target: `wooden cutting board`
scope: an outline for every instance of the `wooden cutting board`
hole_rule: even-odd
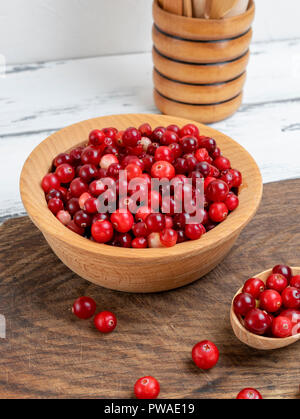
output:
[[[77,398],[103,397],[108,398],[131,398],[134,383],[140,376],[153,375],[161,382],[161,398],[234,398],[243,387],[256,387],[267,398],[298,398],[300,369],[299,356],[300,343],[274,352],[262,352],[249,348],[238,341],[233,334],[229,321],[229,312],[232,296],[247,278],[280,262],[300,267],[299,199],[300,193],[300,179],[266,185],[262,204],[256,217],[244,231],[226,260],[204,278],[187,287],[170,292],[151,295],[125,294],[96,287],[75,275],[62,264],[52,252],[39,232],[27,217],[8,221],[0,229],[0,313],[7,318],[7,338],[0,340],[0,397]],[[95,331],[91,321],[79,321],[71,314],[72,302],[81,295],[90,295],[97,301],[99,309],[109,309],[116,313],[119,325],[113,334],[105,336]],[[190,354],[193,344],[202,339],[211,339],[218,345],[221,355],[218,366],[209,372],[202,372],[193,365]]]

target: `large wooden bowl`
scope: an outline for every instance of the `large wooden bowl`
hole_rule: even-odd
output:
[[[235,37],[248,31],[253,21],[255,13],[255,6],[253,0],[250,0],[248,10],[243,14],[233,17],[222,19],[189,18],[170,13],[162,9],[159,5],[158,0],[154,0],[153,7],[153,19],[157,26],[163,31],[172,35],[187,39],[196,40],[216,40]]]
[[[196,121],[203,123],[214,123],[226,119],[235,113],[241,105],[242,101],[242,93],[231,99],[223,102],[212,104],[191,104],[171,99],[161,94],[155,89],[154,92],[154,100],[157,107],[163,114],[187,118],[191,118]]]
[[[234,98],[242,92],[246,79],[246,72],[232,80],[223,83],[203,84],[193,84],[181,82],[165,77],[155,69],[153,71],[153,79],[154,85],[158,92],[167,97],[176,101],[179,101],[191,104],[213,104],[223,102],[228,100]]]
[[[244,227],[250,222],[260,204],[262,193],[262,181],[260,172],[254,160],[244,148],[228,137],[206,126],[197,123],[202,134],[214,137],[226,156],[230,158],[233,166],[242,171],[244,180],[240,193],[240,207],[230,215],[227,220],[197,241],[186,242],[167,249],[127,249],[98,244],[73,233],[60,223],[52,213],[48,210],[43,191],[40,186],[41,180],[50,167],[54,156],[84,142],[92,129],[114,126],[121,130],[131,126],[137,126],[147,121],[153,126],[175,124],[182,126],[191,121],[168,116],[139,114],[131,114],[96,118],[70,126],[50,136],[34,149],[26,161],[21,174],[20,183],[21,196],[25,207],[34,224],[39,228],[52,249],[62,262],[79,275],[96,284],[112,289],[130,292],[154,292],[168,290],[185,285],[201,277],[213,269],[228,253]]]
[[[235,59],[243,55],[248,50],[252,37],[252,31],[251,27],[247,32],[237,37],[219,40],[207,41],[203,41],[189,40],[170,35],[160,29],[154,24],[152,33],[153,41],[156,49],[162,54],[172,59],[194,63],[212,63],[228,61]]]
[[[172,79],[187,83],[198,84],[219,83],[234,79],[244,73],[248,65],[250,53],[249,50],[244,54],[236,59],[230,61],[219,63],[202,64],[200,63],[188,63],[181,61],[171,59],[161,54],[153,47],[153,62],[156,69],[165,76]]]

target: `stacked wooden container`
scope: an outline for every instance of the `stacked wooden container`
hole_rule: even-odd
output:
[[[254,19],[255,7],[253,0],[250,0],[248,10],[241,15],[220,20],[191,18],[170,13],[162,9],[158,0],[154,0],[153,9],[154,24],[153,29],[154,94],[155,104],[162,113],[190,119],[205,123],[215,122],[226,118],[233,114],[241,106],[243,88],[246,78],[246,70],[249,58],[249,47],[252,36],[251,25]]]

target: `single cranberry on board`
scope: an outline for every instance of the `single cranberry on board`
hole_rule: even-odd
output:
[[[97,314],[94,319],[94,323],[96,328],[102,333],[110,333],[116,328],[117,324],[117,319],[115,315],[111,312],[107,311],[104,311]]]
[[[155,399],[159,396],[160,390],[160,385],[158,381],[155,378],[151,376],[146,376],[137,380],[135,384],[134,389],[135,396],[139,399]]]
[[[239,394],[237,395],[236,399],[263,399],[262,395],[259,392],[259,391],[253,388],[246,388],[242,390],[241,390]]]
[[[208,370],[214,367],[217,363],[219,359],[219,351],[217,347],[212,341],[205,340],[198,343],[193,347],[192,352],[192,358],[197,367],[204,370]]]
[[[78,318],[83,319],[88,319],[92,317],[95,313],[96,309],[96,304],[94,300],[92,298],[88,297],[80,297],[74,302],[72,310],[73,314],[77,316]]]

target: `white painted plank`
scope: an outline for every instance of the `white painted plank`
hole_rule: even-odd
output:
[[[78,121],[100,115],[136,112],[157,112],[152,101],[151,54],[136,54],[124,56],[107,57],[60,62],[9,67],[7,77],[0,80],[0,177],[1,181],[0,194],[0,219],[24,211],[18,193],[18,178],[23,163],[30,152],[38,143],[55,130]],[[252,48],[252,56],[245,93],[244,104],[238,113],[229,119],[214,125],[218,129],[224,132],[242,144],[256,159],[261,169],[265,183],[277,180],[300,177],[299,157],[300,153],[300,82],[299,62],[300,41],[286,41],[263,44],[254,44]],[[7,175],[8,166],[13,174],[10,179]]]

